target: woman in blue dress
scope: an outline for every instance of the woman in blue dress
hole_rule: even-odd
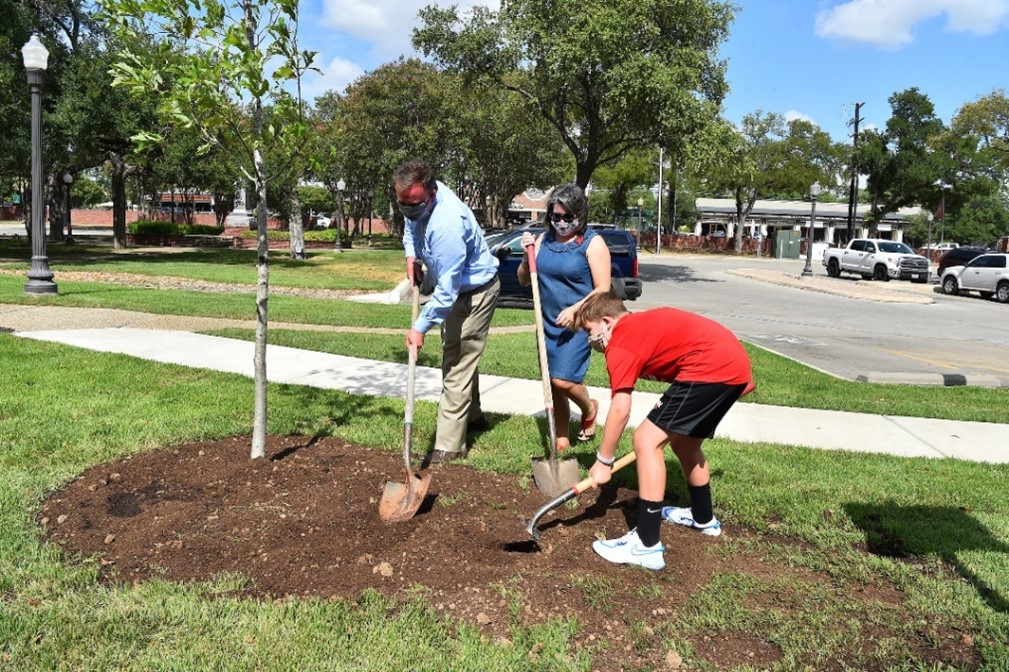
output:
[[[526,232],[522,238],[522,247],[535,243],[536,263],[557,434],[557,449],[563,451],[570,447],[570,401],[575,403],[581,413],[581,425],[578,438],[583,441],[591,439],[595,433],[598,402],[591,399],[583,382],[588,367],[591,350],[585,332],[568,330],[581,303],[592,293],[606,292],[610,289],[611,263],[609,250],[602,238],[588,228],[588,206],[584,191],[574,183],[566,183],[555,188],[548,199],[546,213],[546,231],[541,237]],[[531,281],[526,259],[518,269],[518,282],[527,286]]]

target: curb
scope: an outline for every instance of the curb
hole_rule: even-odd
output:
[[[856,376],[855,381],[862,382],[888,384],[902,384],[924,386],[970,386],[990,388],[1004,388],[1009,386],[996,377],[987,375],[948,374],[940,373],[904,373],[882,372],[870,372]]]
[[[849,281],[830,279],[815,276],[808,278],[772,271],[749,269],[728,269],[726,274],[797,289],[858,299],[882,302],[933,304],[935,299],[920,293],[886,289],[877,285],[873,286],[858,280]]]

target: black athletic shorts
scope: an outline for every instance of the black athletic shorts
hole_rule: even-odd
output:
[[[673,382],[647,416],[648,420],[666,431],[694,438],[712,438],[719,423],[746,388],[746,384],[730,385],[719,383]]]

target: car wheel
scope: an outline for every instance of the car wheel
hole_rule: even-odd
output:
[[[942,286],[944,293],[950,295],[954,295],[958,293],[958,284],[956,279],[952,276],[947,276],[942,282]]]
[[[873,280],[880,281],[888,281],[889,277],[887,271],[886,266],[882,264],[879,264],[873,268]]]
[[[997,286],[996,293],[996,297],[999,302],[1004,303],[1009,303],[1009,282],[1002,282]]]
[[[835,278],[839,277],[841,273],[837,259],[830,259],[827,266],[827,273],[829,277]]]

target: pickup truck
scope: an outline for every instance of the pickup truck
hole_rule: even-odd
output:
[[[838,277],[844,272],[860,275],[864,278],[882,281],[887,281],[892,278],[923,283],[929,282],[930,262],[925,257],[915,254],[912,249],[902,242],[877,239],[855,238],[844,248],[829,248],[824,253],[822,262],[830,277]]]

